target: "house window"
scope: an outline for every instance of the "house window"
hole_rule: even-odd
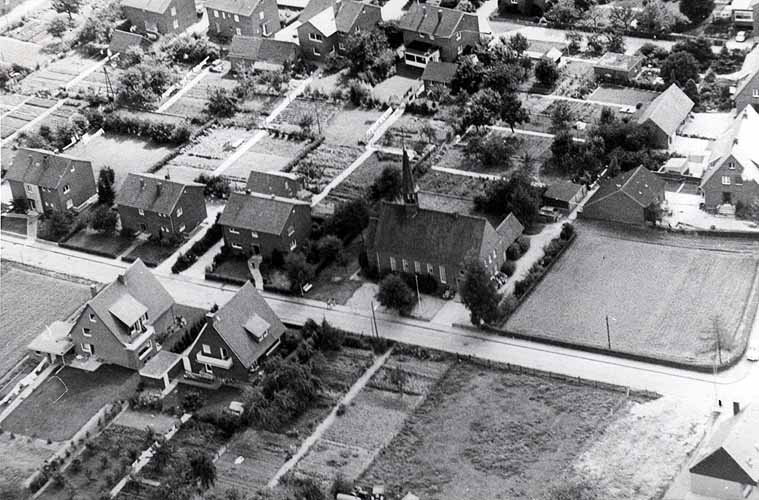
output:
[[[409,262],[405,259],[402,259],[402,266],[403,272],[408,272],[408,267],[409,269],[408,263]]]
[[[428,263],[426,267],[427,269],[427,273],[431,275],[432,274],[434,274],[434,268],[432,264]]]
[[[391,257],[389,258],[390,262],[390,266],[392,272],[396,271],[397,269],[396,261],[394,257]]]
[[[345,46],[344,45],[342,42],[339,42],[338,45],[339,50],[345,50]]]
[[[217,10],[212,11],[214,12],[214,17],[218,18],[219,16],[219,14]]]
[[[264,11],[260,11],[259,14],[259,20],[263,20],[265,17],[265,15]]]
[[[263,36],[267,36],[271,34],[270,33],[268,26],[268,23],[264,23],[260,26],[262,26],[262,32]]]
[[[440,279],[441,283],[445,284],[447,283],[446,278],[446,271],[444,266],[439,266],[439,271]]]
[[[205,344],[203,344],[202,347],[202,353],[205,354],[211,354],[211,349],[209,345]]]
[[[229,228],[229,233],[231,234],[235,234],[235,235],[239,234],[239,230],[238,230],[234,228]]]
[[[213,370],[211,366],[206,364],[204,364],[204,371],[208,374],[213,374]]]
[[[138,213],[140,216],[144,216],[145,214],[143,209],[138,209]]]
[[[754,88],[756,89],[752,89],[752,97],[755,98],[759,98],[759,88]]]
[[[239,250],[243,248],[242,247],[241,245],[236,243],[232,243],[232,248],[235,249]]]
[[[297,247],[297,243],[295,239],[293,239],[290,244],[290,250],[293,251]]]
[[[330,55],[334,55],[335,53],[335,48],[333,45],[329,53]]]
[[[461,32],[457,32],[456,35],[456,40],[459,41],[461,40]]]
[[[91,313],[89,315],[89,321],[94,323],[95,321],[96,323],[96,318],[95,314]]]
[[[239,22],[239,16],[236,14],[235,13],[233,17],[235,22]]]
[[[313,48],[313,53],[315,56],[319,56],[321,55],[320,51],[316,48]]]
[[[73,208],[73,200],[69,199],[66,203],[66,208],[69,209]]]
[[[417,274],[421,273],[421,267],[420,262],[416,261],[414,261],[414,269]]]
[[[222,13],[222,19],[226,19],[226,14],[223,10]]]
[[[731,160],[728,164],[728,168],[731,170],[734,170],[735,168],[735,163],[732,161]]]
[[[322,42],[323,38],[322,35],[315,33],[309,33],[309,40],[317,42]]]
[[[738,185],[742,185],[743,184],[741,176],[734,176],[733,179],[734,184]]]
[[[177,15],[177,12],[175,7],[171,7],[171,16],[173,17]]]
[[[288,236],[292,236],[295,232],[294,226],[292,225],[290,225],[288,229]]]
[[[257,239],[259,236],[257,232],[255,231],[251,231],[251,236],[252,238]]]
[[[66,184],[63,189],[63,193],[66,194],[70,192],[70,185]]]
[[[241,35],[241,30],[240,28],[237,28],[235,29],[236,35]]]
[[[224,347],[220,347],[220,356],[222,360],[226,360],[229,356],[228,353]]]
[[[722,176],[722,185],[731,185],[731,177],[729,176]]]
[[[27,185],[26,188],[27,192],[32,193],[33,193],[33,186],[29,185]]]
[[[176,216],[179,217],[181,217],[183,215],[183,211],[182,207],[179,207],[176,212]]]
[[[173,27],[174,29],[178,29],[179,28],[179,24],[178,20],[175,19],[173,22]]]
[[[81,350],[86,353],[92,354],[93,351],[92,346],[91,344],[85,343],[81,343],[80,346],[81,346]]]
[[[358,26],[355,27],[355,32],[358,33],[360,32],[360,27]]]
[[[463,53],[463,45],[462,47],[461,45],[457,47],[457,54],[459,54],[459,55]]]
[[[84,337],[92,337],[90,328],[82,328],[82,333]]]

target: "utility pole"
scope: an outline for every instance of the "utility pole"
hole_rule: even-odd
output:
[[[378,326],[377,325],[375,313],[375,309],[373,301],[371,302],[372,318],[372,323],[374,335],[378,338],[379,338]]]
[[[605,318],[606,323],[607,337],[608,346],[608,350],[612,351],[611,350],[611,343],[610,334],[609,317],[607,314]]]

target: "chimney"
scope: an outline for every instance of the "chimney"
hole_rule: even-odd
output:
[[[126,277],[125,273],[123,273],[118,275],[117,280],[120,283],[124,285],[126,285]]]
[[[91,297],[95,298],[94,297],[97,295],[98,291],[98,288],[96,284],[92,284],[90,285],[90,289]]]
[[[172,179],[170,178],[170,174],[167,170],[166,176],[165,174],[165,179],[168,180]]]
[[[145,182],[144,178],[140,178],[140,189],[143,190],[144,190],[145,186]]]
[[[733,403],[733,414],[734,416],[739,414],[741,409],[740,407],[740,403],[735,401]]]
[[[442,9],[438,9],[437,13],[438,15],[438,24],[442,22],[443,14],[443,13]]]

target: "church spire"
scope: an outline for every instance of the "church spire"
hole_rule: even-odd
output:
[[[404,147],[403,151],[402,164],[402,190],[403,202],[406,204],[418,205],[418,197],[417,193],[418,189],[415,182],[407,151]]]

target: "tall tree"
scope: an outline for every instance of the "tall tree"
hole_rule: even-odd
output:
[[[679,6],[680,12],[686,16],[693,24],[698,24],[705,20],[713,12],[715,5],[715,0],[680,0]]]
[[[517,33],[509,39],[508,45],[509,49],[513,50],[520,58],[529,47],[529,43],[525,36],[520,33]]]
[[[555,62],[546,58],[541,58],[536,65],[534,72],[536,78],[540,84],[546,87],[552,87],[559,78],[559,71]]]
[[[498,117],[498,107],[500,99],[500,95],[494,90],[488,88],[477,91],[468,101],[464,103],[461,111],[462,129],[466,130],[470,126],[474,126],[477,130],[484,126],[492,125]]]
[[[554,134],[557,134],[561,132],[567,132],[571,127],[574,117],[572,113],[571,108],[566,101],[557,101],[552,105],[551,116],[551,125],[549,131]]]
[[[390,309],[394,309],[405,315],[410,313],[413,306],[416,302],[416,295],[398,274],[392,273],[386,276],[380,283],[378,292],[376,297],[380,304]]]
[[[202,452],[198,452],[190,458],[190,465],[193,476],[198,480],[203,488],[207,489],[215,483],[216,479],[216,468],[214,463],[210,456]]]
[[[628,31],[635,19],[635,11],[629,6],[614,6],[609,9],[609,24],[615,29],[623,31]]]
[[[313,279],[315,275],[315,270],[313,266],[307,262],[306,257],[302,252],[289,252],[285,258],[285,270],[291,284],[291,290],[303,294],[303,286]]]
[[[664,61],[661,66],[661,75],[667,85],[674,83],[678,85],[680,88],[684,88],[689,79],[696,81],[699,79],[699,67],[698,62],[690,52],[681,51],[677,51],[670,54]]]
[[[393,166],[386,166],[370,187],[369,192],[371,199],[376,200],[386,200],[390,201],[398,198],[401,192],[402,184],[402,178],[400,169]]]
[[[394,66],[394,54],[389,46],[387,37],[382,30],[362,30],[348,35],[344,42],[344,53],[349,65],[350,71],[353,75],[366,80],[373,84],[386,78],[390,71]]]
[[[470,319],[473,325],[480,327],[493,322],[497,319],[498,311],[498,303],[499,299],[497,291],[487,271],[481,261],[476,258],[469,258],[466,263],[464,273],[464,277],[461,283],[459,292],[461,296],[462,303],[470,310]]]
[[[115,198],[114,184],[115,180],[115,172],[110,166],[104,166],[100,171],[98,177],[97,189],[98,197],[98,203],[109,206],[113,205]]]

